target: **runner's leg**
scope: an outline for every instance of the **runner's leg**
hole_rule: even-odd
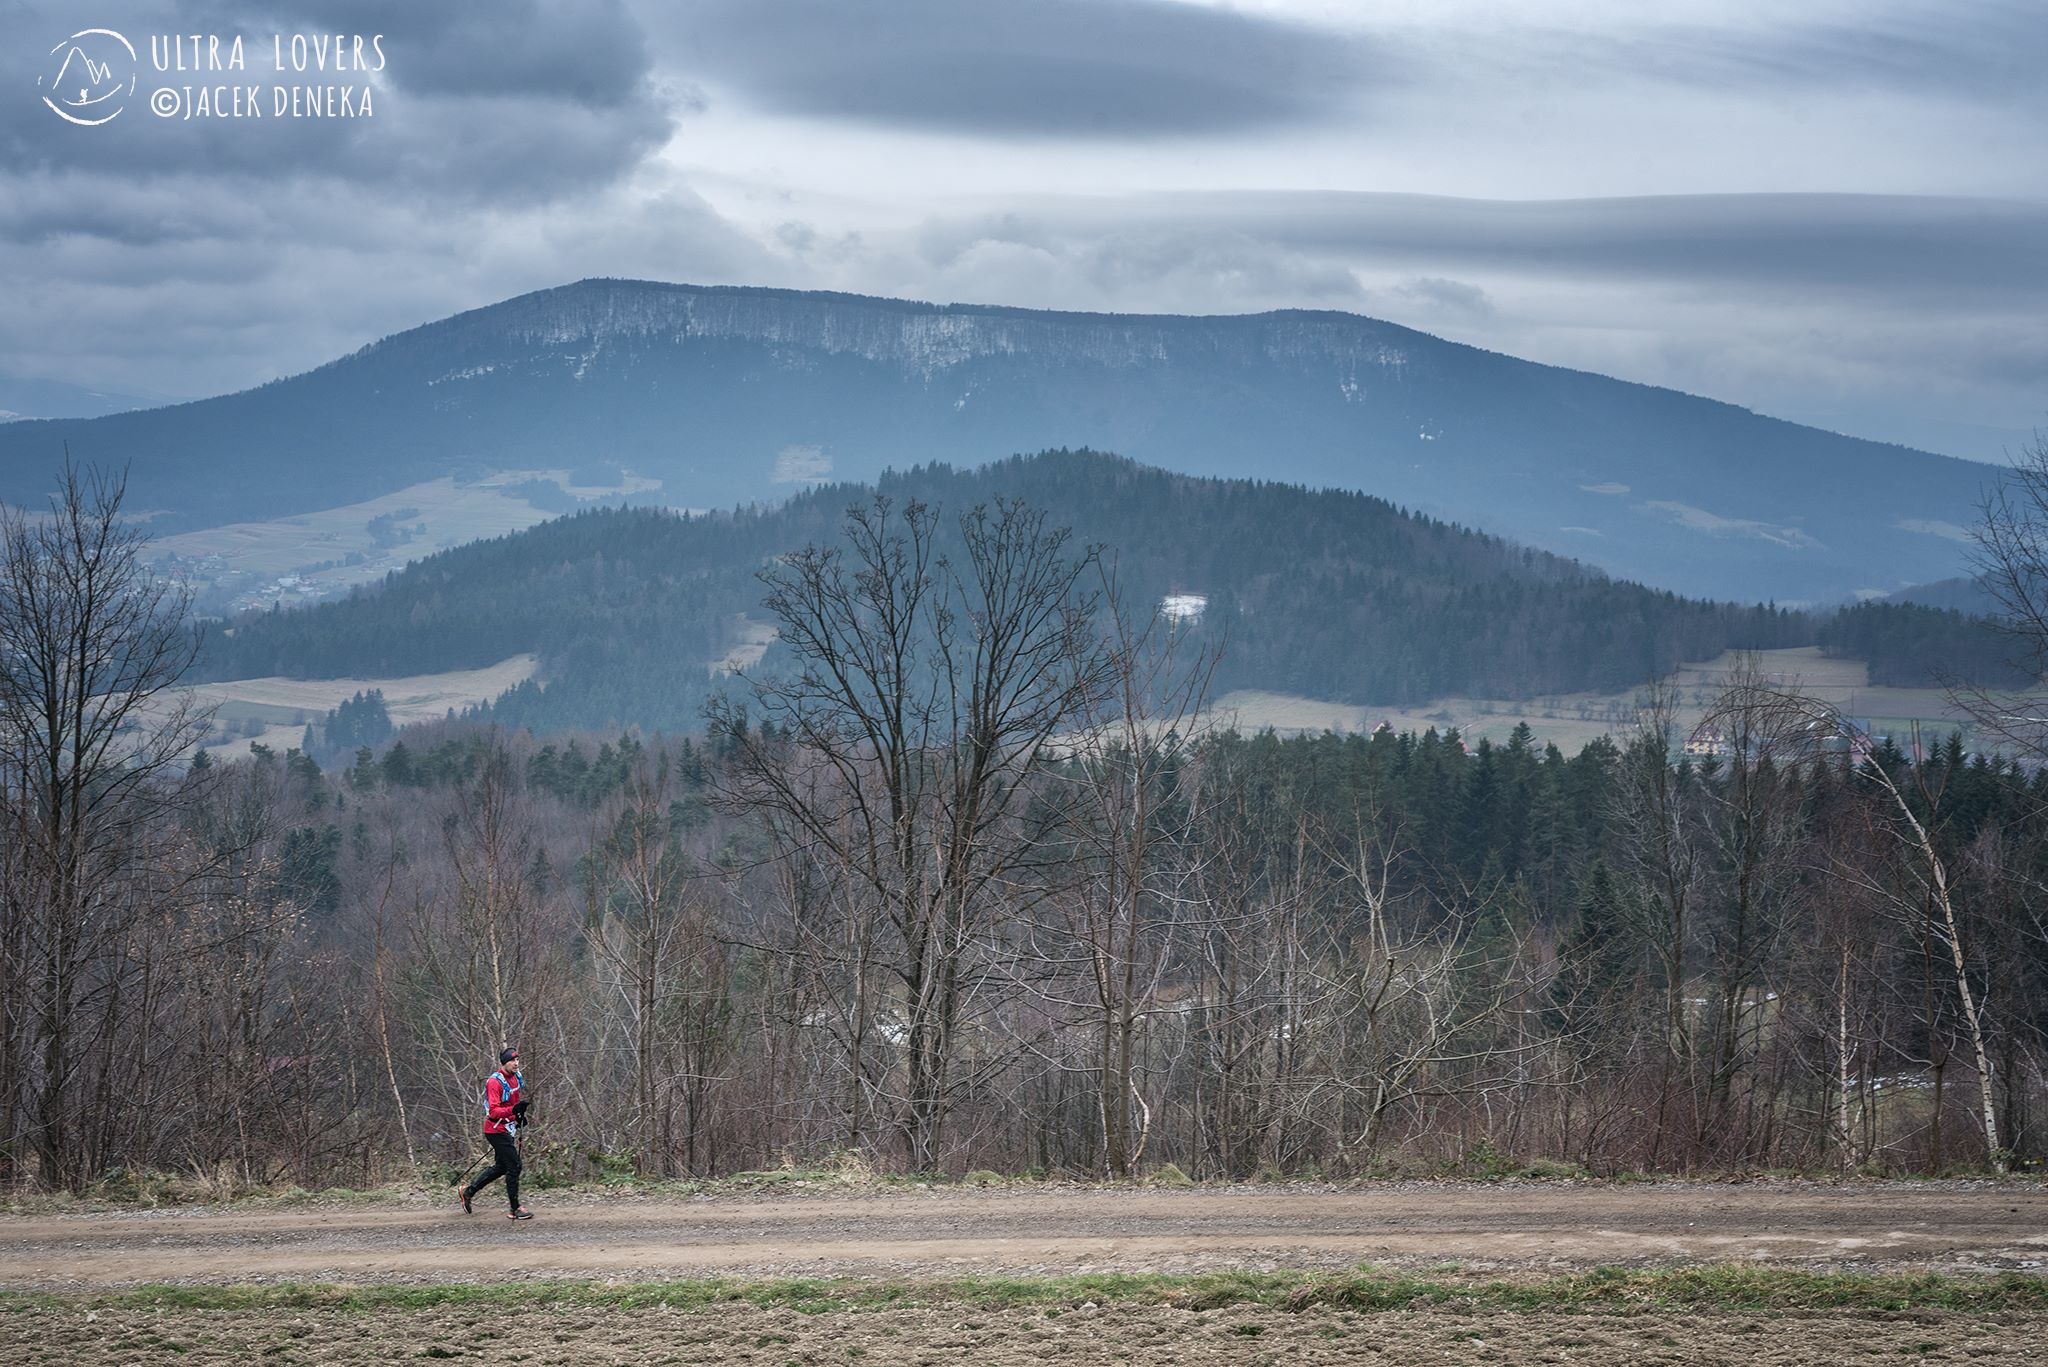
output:
[[[469,1187],[472,1197],[510,1171],[517,1171],[511,1166],[518,1163],[518,1156],[508,1136],[498,1133],[488,1133],[485,1137],[490,1144],[493,1154],[493,1163]]]

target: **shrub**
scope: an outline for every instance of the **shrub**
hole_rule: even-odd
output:
[[[1466,1151],[1464,1158],[1465,1169],[1471,1175],[1489,1180],[1497,1180],[1514,1174],[1517,1166],[1511,1156],[1503,1152],[1489,1140],[1482,1138],[1471,1145]]]

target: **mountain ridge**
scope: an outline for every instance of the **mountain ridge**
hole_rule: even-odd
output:
[[[1961,548],[1943,529],[1968,525],[1995,467],[1799,426],[1722,401],[1507,356],[1361,315],[1318,309],[1211,315],[1077,313],[746,286],[710,286],[595,278],[521,295],[395,333],[312,370],[239,393],[158,410],[0,427],[0,496],[19,501],[42,486],[64,442],[82,459],[132,464],[140,494],[169,531],[338,506],[428,478],[606,460],[661,480],[669,503],[702,508],[763,500],[824,477],[860,480],[926,461],[970,462],[1060,445],[1109,449],[1188,474],[1226,478],[1251,472],[1308,485],[1358,489],[1657,586],[1714,598],[1833,601],[1956,574]]]
[[[1333,309],[1281,308],[1236,313],[1194,314],[1047,309],[972,301],[940,302],[842,291],[658,281],[632,277],[594,276],[526,292],[389,334],[303,374],[310,374],[377,351],[397,342],[501,314],[515,306],[597,289],[616,288],[670,292],[692,296],[751,296],[799,302],[870,307],[882,312],[929,312],[978,318],[1061,321],[1071,324],[1146,325],[1165,331],[1222,321],[1297,320],[1352,325],[1363,324],[1430,344],[1537,368],[1563,376],[1582,377],[1709,405],[1739,415],[1908,453],[1986,473],[1996,473],[1997,466],[1900,442],[1856,436],[1833,428],[1778,417],[1735,402],[1670,386],[1619,377],[1588,369],[1533,359],[1442,336],[1387,319]],[[570,337],[557,333],[551,340],[564,341]]]

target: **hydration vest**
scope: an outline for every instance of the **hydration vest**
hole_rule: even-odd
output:
[[[483,1090],[486,1130],[493,1124],[502,1124],[506,1132],[516,1136],[518,1123],[509,1117],[495,1121],[490,1112],[490,1082],[495,1081],[501,1085],[501,1093],[507,1105],[516,1102],[523,1094],[523,1075],[516,1071],[509,1077],[500,1069],[487,1079]]]

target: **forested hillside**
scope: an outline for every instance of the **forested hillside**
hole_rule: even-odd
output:
[[[1954,682],[1967,686],[2000,689],[2025,688],[2034,682],[2029,671],[2012,663],[2022,653],[2010,636],[1985,617],[1954,608],[1938,608],[1907,602],[1861,604],[1846,608],[1820,623],[1818,642],[1828,653],[1867,661],[1871,684],[1908,687]]]
[[[1091,451],[1055,451],[963,471],[936,465],[885,477],[876,487],[893,501],[926,500],[953,515],[1000,497],[1021,498],[1110,554],[1126,604],[1149,607],[1174,594],[1206,600],[1184,629],[1201,642],[1226,645],[1216,688],[1257,687],[1356,702],[1409,702],[1451,692],[1515,698],[1546,692],[1627,687],[1731,647],[1768,648],[1809,642],[1812,626],[1800,613],[1695,601],[1617,581],[1575,563],[1403,511],[1369,495],[1253,481],[1189,478]],[[754,574],[778,555],[832,539],[844,508],[874,495],[859,485],[807,491],[783,505],[694,516],[635,509],[587,512],[425,559],[348,602],[242,619],[212,642],[208,667],[215,677],[393,675],[477,667],[526,650],[541,655],[543,682],[520,686],[490,711],[512,725],[695,729],[716,679],[712,667],[740,638],[742,614],[757,612],[764,593]]]

